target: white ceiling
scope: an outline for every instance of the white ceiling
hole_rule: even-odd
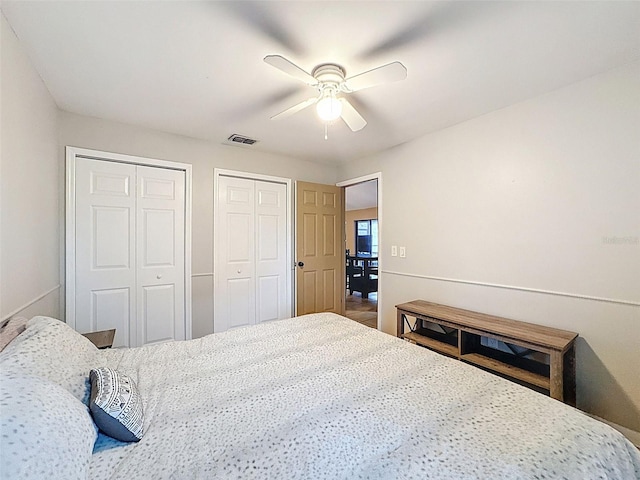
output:
[[[50,1],[2,1],[1,8],[61,110],[129,123],[222,143],[233,132],[259,139],[259,143],[250,148],[335,164],[395,146],[417,137],[552,90],[640,58],[640,2],[528,2],[318,1],[208,2]],[[344,66],[348,76],[397,60],[408,68],[407,80],[354,93],[349,98],[369,123],[361,132],[351,132],[340,120],[329,129],[329,139],[325,141],[323,128],[312,107],[281,121],[270,121],[269,117],[313,95],[314,90],[262,62],[267,54],[281,54],[310,72],[317,63],[334,62]]]
[[[368,181],[345,187],[345,210],[347,211],[365,209],[375,207],[377,206],[377,179]]]

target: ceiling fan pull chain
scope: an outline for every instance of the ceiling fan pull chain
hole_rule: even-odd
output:
[[[328,140],[328,122],[325,122],[325,132],[324,139],[327,140]]]

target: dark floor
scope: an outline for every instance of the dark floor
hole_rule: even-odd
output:
[[[370,293],[367,299],[363,299],[359,292],[354,292],[351,296],[347,290],[345,308],[345,316],[362,324],[373,328],[377,328],[377,292]]]

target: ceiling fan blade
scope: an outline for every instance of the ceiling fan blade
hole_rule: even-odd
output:
[[[264,61],[268,64],[299,80],[312,86],[316,85],[319,82],[311,75],[287,59],[279,55],[269,55],[264,58]]]
[[[354,76],[345,80],[344,84],[349,92],[353,92],[378,85],[403,80],[407,78],[407,70],[401,62],[393,62]]]
[[[342,110],[341,117],[343,120],[352,131],[359,131],[367,125],[366,121],[351,104],[349,101],[344,98],[339,99],[342,104]]]
[[[516,2],[414,2],[417,7],[407,24],[397,31],[392,32],[390,36],[380,38],[378,42],[374,44],[360,54],[359,59],[379,58],[403,47],[419,44],[425,39],[448,33],[452,33],[461,28],[465,28],[469,24],[476,24],[486,16],[490,17],[497,12],[504,13],[506,8],[517,7]]]
[[[282,16],[278,14],[278,10],[273,8],[265,2],[231,1],[233,2],[217,2],[213,8],[223,7],[227,10],[239,21],[243,22],[253,30],[262,34],[268,39],[276,42],[287,51],[292,52],[299,55],[303,53],[302,45],[283,21]]]
[[[290,116],[317,102],[318,98],[314,97],[308,99],[285,110],[271,117],[272,120],[285,118]]]

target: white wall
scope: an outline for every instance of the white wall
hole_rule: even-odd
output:
[[[60,235],[58,214],[59,188],[57,121],[57,108],[50,94],[29,60],[4,16],[1,15],[1,62],[0,191],[0,319],[16,314],[30,316],[37,313],[57,317],[59,313],[59,247]]]
[[[384,331],[395,334],[395,304],[419,298],[574,331],[581,334],[577,344],[578,407],[640,432],[640,178],[640,63],[636,63],[435,133],[341,168],[340,180],[378,171],[382,171],[383,204],[381,232],[384,250],[381,298]],[[462,283],[457,280],[485,283],[620,300],[612,302]],[[390,245],[407,246],[407,259],[389,256]],[[446,278],[450,281],[411,277],[406,274]]]
[[[121,123],[61,112],[60,123],[59,159],[61,167],[64,163],[64,149],[66,145],[193,164],[193,206],[192,259],[193,337],[199,337],[213,332],[213,305],[212,301],[213,287],[213,258],[212,254],[213,236],[213,179],[214,167],[264,174],[320,183],[336,183],[337,167],[258,152],[247,147],[235,147],[166,133]],[[64,192],[64,185],[60,184],[61,191]]]

